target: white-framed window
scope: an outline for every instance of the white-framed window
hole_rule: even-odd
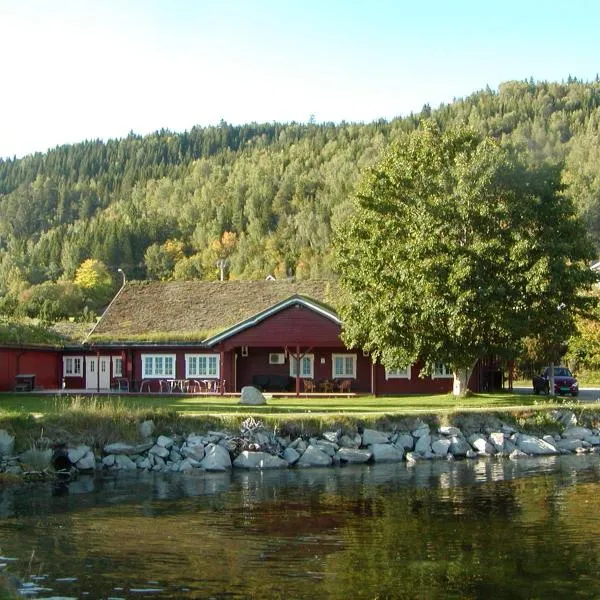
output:
[[[186,378],[202,377],[209,378],[220,378],[219,368],[220,362],[218,354],[185,354],[186,370]]]
[[[173,354],[166,354],[162,355],[154,354],[142,354],[142,378],[171,378],[175,377],[175,370],[176,356]]]
[[[356,378],[356,370],[357,358],[356,354],[332,354],[332,378]]]
[[[122,377],[123,373],[123,360],[121,356],[112,356],[112,377]]]
[[[453,373],[452,368],[448,365],[440,361],[434,363],[434,368],[432,378],[453,378]]]
[[[314,354],[306,354],[300,358],[300,365],[299,378],[314,378]],[[291,377],[296,377],[298,370],[298,360],[294,356],[290,354],[289,359],[289,364],[290,368],[289,372]]]
[[[411,379],[411,366],[406,366],[408,367],[390,369],[386,368],[385,373],[386,379]]]
[[[83,374],[83,357],[79,356],[65,356],[63,360],[63,376],[68,377],[81,377]]]

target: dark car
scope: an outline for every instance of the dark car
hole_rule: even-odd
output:
[[[554,367],[554,393],[557,395],[572,394],[572,396],[577,396],[579,392],[578,382],[569,369],[565,367]],[[533,390],[535,394],[544,393],[549,395],[550,387],[550,368],[546,367],[541,374],[533,377]]]

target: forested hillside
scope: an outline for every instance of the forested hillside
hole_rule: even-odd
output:
[[[94,310],[109,298],[119,284],[118,267],[130,278],[179,279],[216,279],[222,265],[226,278],[242,278],[330,276],[330,232],[333,225],[347,216],[354,187],[364,169],[373,163],[392,140],[417,126],[422,118],[434,118],[442,128],[465,122],[479,132],[519,144],[534,162],[549,161],[562,164],[566,193],[571,196],[585,219],[596,246],[600,249],[600,82],[570,81],[563,83],[507,82],[496,91],[487,89],[433,111],[426,107],[416,116],[367,124],[252,124],[241,126],[221,125],[178,133],[163,131],[144,137],[131,135],[122,140],[84,142],[24,158],[0,161],[0,312],[52,318],[80,314],[85,306]],[[106,276],[113,276],[113,286],[106,285]],[[90,268],[98,275],[90,281]]]

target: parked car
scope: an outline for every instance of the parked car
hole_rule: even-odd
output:
[[[554,393],[558,395],[571,394],[576,397],[579,392],[578,382],[569,369],[565,367],[554,367]],[[550,388],[550,368],[546,367],[541,374],[533,376],[533,392],[536,394],[542,393],[549,394]]]

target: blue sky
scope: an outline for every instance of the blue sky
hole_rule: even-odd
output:
[[[0,0],[0,55],[2,59],[0,95],[0,157],[19,156],[86,139],[125,137],[131,130],[143,135],[161,128],[182,131],[197,125],[217,124],[222,118],[230,123],[309,121],[370,121],[418,112],[425,103],[435,106],[511,79],[564,80],[570,75],[590,81],[600,70],[600,37],[596,31],[600,18],[600,3],[589,0],[426,1],[375,0]]]

